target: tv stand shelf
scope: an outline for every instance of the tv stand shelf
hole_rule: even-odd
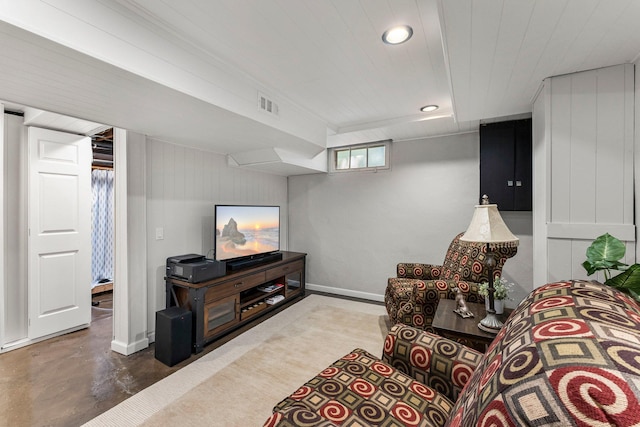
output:
[[[186,307],[191,310],[193,322],[192,335],[192,350],[196,353],[201,352],[204,346],[234,329],[268,312],[283,310],[291,302],[304,296],[306,254],[282,251],[282,258],[249,267],[230,271],[222,277],[198,283],[191,283],[171,277],[165,277],[166,307],[177,306]],[[268,293],[257,289],[271,285],[282,285]],[[266,300],[281,294],[282,300],[269,305]]]

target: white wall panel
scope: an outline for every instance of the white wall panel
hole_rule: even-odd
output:
[[[534,101],[533,110],[532,133],[533,165],[532,171],[533,185],[533,222],[532,226],[533,238],[533,257],[536,261],[533,270],[533,286],[536,287],[546,283],[548,267],[547,246],[547,223],[550,217],[550,167],[551,151],[546,139],[550,122],[549,118],[551,109],[550,85],[544,84]]]
[[[569,211],[561,213],[557,211],[555,206],[551,206],[554,214],[553,222],[556,222],[556,213],[574,223],[594,222],[595,212],[595,203],[591,195],[595,186],[596,180],[594,170],[596,165],[597,107],[596,109],[597,97],[590,94],[597,93],[597,77],[592,73],[582,73],[584,74],[573,75],[568,78],[569,89],[570,111],[561,112],[562,117],[569,116],[570,134],[568,139],[554,141],[554,146],[566,146],[570,155],[564,162],[562,158],[558,158],[551,163],[556,166],[554,172],[559,168],[565,168],[568,164],[569,182],[569,189],[552,187],[552,191],[557,191],[556,199],[565,197],[569,204],[562,207]],[[555,109],[552,113],[552,128],[557,121],[553,117],[556,113]]]
[[[551,186],[550,203],[551,208],[549,221],[570,222],[570,202],[569,198],[571,181],[571,144],[550,144],[550,156],[553,160],[549,166],[553,177],[553,185]],[[551,103],[550,110],[552,118],[548,126],[553,126],[553,132],[558,140],[571,141],[571,81],[569,76],[564,76],[553,80],[552,90],[555,96],[551,96]]]
[[[535,267],[536,287],[547,281],[587,277],[581,265],[585,258],[586,249],[594,238],[607,232],[627,242],[626,263],[635,263],[635,242],[633,170],[633,118],[634,70],[632,65],[627,64],[547,79],[534,107],[534,145],[536,178],[535,200],[543,203],[534,203],[536,255],[545,256],[547,267],[543,261]],[[543,152],[548,152],[551,158],[545,159]]]

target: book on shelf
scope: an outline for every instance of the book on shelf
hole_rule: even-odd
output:
[[[284,300],[284,296],[280,294],[270,297],[265,299],[265,302],[270,305],[273,305],[283,300]]]
[[[270,285],[261,286],[257,287],[257,289],[262,292],[272,292],[277,290],[283,287],[283,285],[281,284],[272,284]]]

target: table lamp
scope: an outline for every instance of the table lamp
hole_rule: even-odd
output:
[[[488,287],[489,308],[486,317],[477,325],[481,330],[491,333],[497,333],[503,325],[501,321],[496,317],[494,298],[494,271],[496,264],[494,249],[507,247],[518,247],[519,239],[513,235],[504,222],[497,208],[497,204],[490,204],[489,200],[487,195],[483,195],[481,204],[475,206],[474,213],[470,224],[467,230],[459,240],[463,242],[473,242],[486,244],[486,258],[485,263],[489,272]]]

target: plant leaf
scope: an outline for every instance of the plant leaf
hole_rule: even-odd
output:
[[[640,294],[640,264],[632,264],[628,269],[616,276],[611,278],[605,282],[605,284],[621,290],[635,298],[635,299],[640,301],[638,298]]]
[[[594,264],[598,261],[605,261],[614,262],[618,261],[624,257],[626,250],[624,243],[607,233],[605,233],[594,240],[587,250],[586,253],[587,260]]]
[[[600,270],[607,270],[607,274],[611,270],[617,270],[624,271],[628,265],[619,261],[624,256],[626,251],[626,245],[618,239],[612,236],[608,232],[594,240],[591,245],[587,248],[586,255],[587,260],[582,264],[589,276]]]

